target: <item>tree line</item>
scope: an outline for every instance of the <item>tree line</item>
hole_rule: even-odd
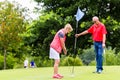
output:
[[[0,55],[4,57],[2,62],[4,62],[4,69],[9,68],[8,66],[7,68],[8,63],[6,63],[8,55],[9,56],[15,59],[11,59],[14,63],[18,63],[22,64],[22,62],[25,58],[26,56],[39,57],[43,60],[49,60],[48,56],[49,52],[49,45],[53,38],[56,32],[61,28],[63,28],[66,23],[70,23],[73,27],[74,31],[71,33],[67,35],[67,40],[66,44],[68,51],[68,55],[73,55],[74,44],[74,40],[76,21],[74,15],[76,14],[78,6],[85,14],[85,15],[79,23],[78,28],[78,32],[81,32],[90,27],[88,26],[92,25],[92,23],[91,18],[94,16],[98,16],[103,23],[104,23],[106,27],[108,32],[107,36],[106,47],[112,47],[112,49],[115,49],[115,54],[117,54],[120,50],[120,41],[119,37],[120,29],[120,17],[119,13],[120,5],[119,6],[120,0],[71,0],[34,0],[39,3],[43,3],[43,11],[41,11],[41,14],[37,20],[33,20],[33,21],[29,23],[29,21],[25,20],[24,16],[22,13],[26,11],[25,9],[21,9],[19,6],[15,6],[15,5],[7,1],[8,2],[0,2],[0,47]],[[80,37],[77,43],[77,49],[76,53],[77,55],[81,55],[83,53],[83,49],[88,49],[93,43],[91,39],[90,35],[88,35]],[[38,12],[40,12],[38,8]]]

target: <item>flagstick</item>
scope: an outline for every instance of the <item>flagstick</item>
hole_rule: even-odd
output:
[[[75,36],[75,42],[74,49],[74,53],[75,55],[76,48],[77,38]],[[76,23],[76,33],[77,35],[78,24],[78,20]]]
[[[72,76],[74,76],[74,67],[76,54],[76,48],[77,38],[75,37],[74,50],[74,58],[72,71]],[[75,32],[77,35],[78,24],[78,20],[76,23],[76,32]]]
[[[76,18],[77,23],[76,21],[76,35],[77,33],[78,26],[78,22],[81,18],[82,20],[82,18],[84,15],[84,14],[79,8],[79,6],[76,14],[75,16]],[[75,62],[76,52],[76,48],[77,38],[75,37],[74,50],[74,58],[72,71],[72,76],[75,76],[73,75],[74,73],[74,68]]]

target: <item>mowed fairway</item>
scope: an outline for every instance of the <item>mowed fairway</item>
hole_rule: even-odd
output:
[[[64,74],[64,78],[60,80],[120,80],[120,66],[104,66],[104,70],[102,74],[91,73],[94,71],[95,71],[95,66],[80,66],[78,67],[74,67],[74,75],[71,74],[72,67],[59,67],[59,71],[63,76]],[[57,80],[52,78],[53,72],[53,67],[44,67],[42,68],[35,68],[21,69],[5,70],[0,70],[0,80]]]

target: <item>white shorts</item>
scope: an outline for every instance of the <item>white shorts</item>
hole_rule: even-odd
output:
[[[59,54],[55,49],[51,48],[50,49],[49,58],[52,59],[60,59],[60,55]]]

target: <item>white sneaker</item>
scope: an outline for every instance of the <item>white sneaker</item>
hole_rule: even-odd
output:
[[[102,70],[98,70],[98,74],[101,74],[102,72]]]

